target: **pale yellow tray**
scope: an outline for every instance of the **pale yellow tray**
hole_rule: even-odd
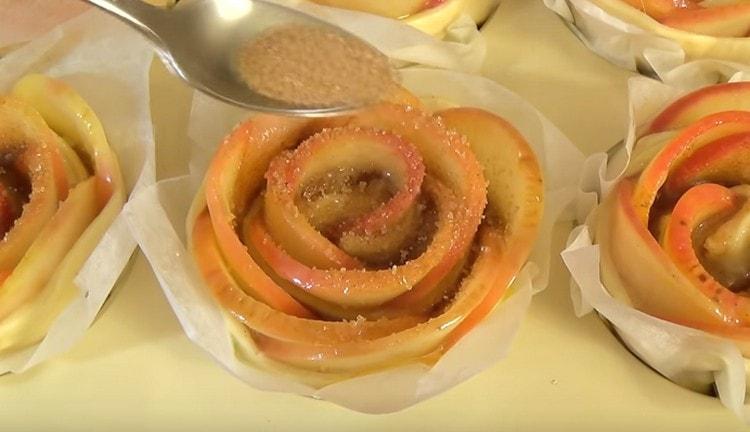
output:
[[[313,430],[318,431],[572,431],[607,430],[712,431],[745,430],[744,426],[715,399],[680,388],[655,373],[628,353],[594,316],[575,319],[569,298],[567,275],[556,258],[550,288],[536,296],[507,360],[436,398],[399,413],[381,416],[357,414],[327,403],[290,395],[257,391],[232,377],[189,341],[180,328],[143,257],[138,254],[99,319],[73,351],[20,376],[0,376],[0,431],[72,430],[157,431]],[[503,0],[499,11],[484,27],[490,54],[483,73],[514,90],[534,104],[587,153],[608,148],[625,134],[627,74],[587,51],[555,15],[538,0]],[[171,108],[155,113],[161,177],[168,177],[188,156],[178,148],[185,138],[174,131],[188,114],[187,90],[160,70],[154,73],[154,104]],[[557,237],[558,247],[564,241],[565,231]]]

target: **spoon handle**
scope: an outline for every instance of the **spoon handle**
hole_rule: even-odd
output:
[[[165,10],[148,4],[141,0],[83,0],[107,12],[120,19],[139,31],[154,42],[160,45],[162,42],[158,34],[158,30],[164,21]]]

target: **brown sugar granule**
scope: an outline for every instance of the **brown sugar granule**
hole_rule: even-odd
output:
[[[394,75],[387,57],[355,37],[322,27],[296,24],[273,27],[265,31],[242,47],[237,56],[237,69],[244,82],[255,91],[267,97],[302,107],[358,106],[376,102],[392,91],[395,85]]]

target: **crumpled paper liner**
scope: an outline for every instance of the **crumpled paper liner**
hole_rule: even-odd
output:
[[[72,86],[88,102],[103,124],[110,145],[117,154],[127,190],[136,191],[154,182],[154,147],[149,105],[148,74],[153,54],[147,42],[122,24],[98,11],[91,11],[73,19],[45,35],[8,54],[0,60],[0,92],[7,92],[17,80],[26,74],[36,72],[60,79]],[[45,338],[37,345],[9,354],[0,355],[0,374],[8,372],[20,373],[49,358],[66,351],[82,337],[95,318],[136,246],[121,212],[106,232],[75,279],[78,289],[78,295],[53,324]],[[37,12],[30,7],[26,12],[32,16]]]
[[[630,117],[628,134],[622,146],[610,151],[610,158],[604,153],[594,154],[587,159],[582,174],[577,204],[579,221],[586,221],[570,233],[567,247],[561,255],[572,276],[571,295],[576,313],[580,317],[594,310],[609,323],[626,346],[647,364],[669,379],[687,388],[706,393],[710,392],[715,388],[722,403],[750,424],[750,402],[746,406],[746,360],[732,342],[701,331],[662,320],[643,313],[613,298],[600,280],[599,246],[595,244],[592,238],[596,225],[596,206],[611,189],[624,172],[636,140],[638,127],[645,124],[673,101],[697,88],[725,81],[750,81],[750,67],[742,69],[733,64],[714,61],[702,61],[685,64],[665,75],[665,84],[643,77],[634,77],[629,82]]]
[[[317,17],[325,21],[342,28],[370,43],[400,65],[417,64],[467,72],[478,72],[483,64],[486,53],[486,43],[476,24],[469,16],[462,14],[446,27],[443,37],[439,39],[414,28],[405,22],[366,13],[319,5],[305,0],[266,0],[266,1],[283,5]]]
[[[620,0],[543,0],[546,6],[557,13],[576,34],[590,49],[618,66],[635,71],[639,70],[649,74],[653,73],[660,77],[672,70],[690,61],[702,59],[712,59],[750,64],[750,37],[740,38],[721,38],[691,33],[662,25],[644,13],[631,7]]]
[[[481,323],[464,337],[431,368],[418,362],[346,380],[319,389],[307,386],[285,377],[253,368],[242,362],[234,348],[228,325],[220,309],[210,296],[185,245],[185,221],[191,201],[202,180],[206,167],[218,144],[237,122],[247,117],[247,113],[198,94],[194,98],[188,133],[192,140],[190,172],[184,176],[162,181],[138,194],[126,206],[126,213],[132,229],[144,253],[152,265],[170,303],[188,336],[236,376],[258,389],[295,393],[329,401],[354,410],[370,413],[384,413],[400,410],[433,396],[469,378],[505,357],[533,294],[545,288],[547,283],[550,253],[550,232],[559,215],[575,196],[575,183],[583,158],[580,152],[548,121],[530,105],[511,92],[487,79],[448,71],[420,68],[403,70],[404,86],[427,101],[447,101],[460,106],[474,106],[495,112],[514,124],[532,145],[544,170],[546,189],[545,214],[539,239],[529,261],[517,277],[510,295]]]

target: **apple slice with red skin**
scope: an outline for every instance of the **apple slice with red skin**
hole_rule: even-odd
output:
[[[688,0],[678,3],[673,0],[621,0],[657,20],[661,20],[675,12],[684,9],[699,9],[700,7],[696,1],[692,0]]]
[[[639,177],[633,193],[633,205],[642,225],[647,226],[650,212],[659,191],[674,167],[679,164],[697,150],[719,138],[730,135],[750,132],[750,112],[744,111],[726,111],[707,116],[687,127],[674,139],[664,147],[642,172]]]
[[[717,37],[732,38],[747,37],[750,33],[750,4],[746,3],[695,9],[685,9],[677,10],[658,20],[663,24],[673,28],[699,34]]]
[[[704,87],[688,94],[673,102],[654,119],[648,129],[645,135],[671,130],[683,128],[710,114],[733,110],[744,111],[750,111],[750,82],[735,82],[733,83],[725,83]]]
[[[233,273],[247,293],[276,309],[292,315],[303,317],[314,317],[313,313],[298,302],[271,280],[253,260],[237,235],[236,214],[244,213],[248,198],[259,192],[263,180],[263,176],[271,160],[280,152],[294,145],[310,122],[290,118],[260,115],[235,128],[219,148],[206,174],[203,193],[198,196],[205,195],[205,205],[202,199],[195,200],[191,213],[198,214],[201,210],[195,208],[204,205],[208,207],[212,225],[222,253]]]
[[[675,167],[665,182],[661,192],[668,202],[675,200],[691,187],[700,183],[710,182],[721,184],[750,184],[750,131],[721,138],[697,150]]]
[[[225,262],[213,231],[213,225],[208,211],[203,211],[196,218],[191,227],[189,240],[199,268],[208,286],[220,302],[242,322],[252,329],[275,339],[320,344],[363,341],[380,338],[416,324],[413,316],[405,319],[384,320],[373,322],[339,322],[323,321],[295,316],[279,311],[248,295],[236,283],[231,270]]]

